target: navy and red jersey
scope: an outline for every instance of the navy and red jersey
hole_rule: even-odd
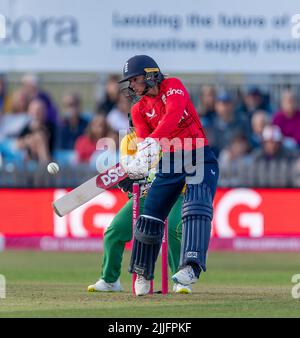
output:
[[[164,79],[160,86],[160,90],[158,95],[154,97],[144,96],[133,106],[131,111],[133,124],[135,128],[137,136],[141,138],[151,137],[159,140],[164,151],[173,151],[179,148],[189,150],[208,145],[208,142],[198,115],[187,91],[181,81],[176,78]],[[164,143],[162,139],[169,141],[179,139],[182,146],[169,147],[169,146],[164,147]],[[196,142],[196,139],[203,140],[199,143]]]

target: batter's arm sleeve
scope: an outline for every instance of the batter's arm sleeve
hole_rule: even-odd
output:
[[[132,106],[131,111],[133,125],[136,133],[137,137],[142,138],[144,139],[150,135],[151,131],[148,124],[147,123],[143,118],[142,114],[140,110],[140,104],[139,102]]]

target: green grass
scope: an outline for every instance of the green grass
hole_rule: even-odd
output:
[[[170,294],[165,296],[157,294],[144,297],[133,297],[131,293],[131,277],[127,272],[129,253],[125,254],[121,280],[125,291],[121,293],[90,293],[86,291],[87,286],[97,280],[100,267],[100,254],[92,253],[53,253],[26,251],[6,251],[0,254],[0,273],[6,276],[6,299],[0,299],[0,317],[104,317],[109,318],[164,317],[176,318],[183,317],[187,318],[196,317],[300,317],[300,306],[299,299],[293,299],[291,295],[292,284],[291,279],[292,275],[300,273],[299,262],[299,254],[283,253],[277,254],[267,253],[210,253],[208,260],[208,271],[202,275],[198,283],[193,286],[193,295]],[[155,289],[159,287],[159,272],[158,274]],[[157,272],[161,271],[157,266]]]

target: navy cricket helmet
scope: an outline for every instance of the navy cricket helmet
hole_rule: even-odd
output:
[[[147,76],[147,74],[155,74],[163,76],[158,65],[155,61],[155,60],[150,57],[146,55],[136,55],[132,57],[125,63],[125,64],[123,68],[123,78],[118,82],[121,83],[127,81],[131,78],[137,76],[142,75]]]

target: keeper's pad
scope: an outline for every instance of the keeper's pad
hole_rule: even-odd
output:
[[[134,241],[132,251],[131,260],[129,268],[129,272],[134,273],[134,272],[145,277],[148,281],[154,278],[154,273],[155,263],[157,259],[160,249],[162,241],[164,230],[164,222],[161,220],[144,216],[140,216],[137,221],[135,230],[134,235]]]
[[[213,201],[210,187],[204,183],[199,184],[188,184],[184,197],[182,208],[182,239],[181,246],[180,269],[190,263],[195,263],[199,265],[203,271],[206,271],[206,256],[209,244],[211,229],[211,222],[213,215],[212,201]]]

